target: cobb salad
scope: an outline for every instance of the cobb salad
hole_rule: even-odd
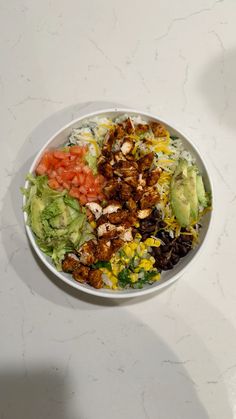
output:
[[[36,167],[34,175],[28,175],[28,187],[22,191],[25,196],[25,205],[23,209],[27,214],[27,221],[42,252],[50,256],[57,269],[73,275],[74,280],[98,288],[120,289],[129,288],[142,288],[160,280],[162,270],[172,269],[198,242],[199,229],[205,212],[211,209],[211,199],[205,188],[202,176],[193,157],[183,146],[181,139],[170,135],[165,126],[158,122],[145,120],[140,116],[123,115],[115,118],[100,117],[92,118],[82,122],[78,128],[72,129],[68,139],[60,148],[47,150],[42,156]]]

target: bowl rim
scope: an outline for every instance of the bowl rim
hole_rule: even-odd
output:
[[[195,262],[197,258],[201,254],[203,247],[209,237],[209,233],[212,227],[213,211],[211,210],[206,233],[201,242],[198,246],[197,250],[190,260],[181,270],[165,281],[158,284],[158,282],[153,284],[149,287],[143,289],[115,290],[105,289],[103,288],[97,289],[90,287],[84,286],[78,282],[72,280],[61,273],[48,261],[43,253],[39,248],[36,243],[34,235],[31,229],[27,223],[27,215],[25,211],[23,211],[23,215],[26,232],[30,242],[34,250],[44,265],[57,277],[69,285],[78,290],[97,297],[112,299],[119,299],[139,297],[142,296],[157,292],[169,286],[182,276],[193,262]],[[153,119],[170,127],[174,130],[189,143],[200,160],[204,168],[207,175],[211,194],[211,199],[213,204],[214,193],[213,190],[213,184],[207,163],[198,149],[189,137],[181,130],[177,128],[166,120],[154,114],[131,108],[112,107],[114,108],[107,108],[87,113],[72,120],[60,128],[57,132],[50,136],[44,145],[37,153],[29,169],[28,173],[32,174],[40,157],[50,144],[58,135],[78,122],[108,113],[138,114],[147,118]],[[29,181],[26,179],[24,187],[27,188]],[[26,199],[23,195],[23,207]]]

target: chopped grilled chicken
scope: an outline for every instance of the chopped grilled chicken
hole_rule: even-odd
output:
[[[133,149],[134,148],[134,144],[133,140],[132,140],[129,138],[125,138],[121,147],[121,151],[125,156],[130,153]]]
[[[86,212],[87,218],[89,222],[95,221],[95,217],[91,210],[88,208],[86,208]]]
[[[115,162],[123,161],[127,161],[125,156],[124,155],[121,151],[115,151],[113,154],[113,158]]]
[[[87,282],[90,272],[90,270],[88,266],[85,266],[81,264],[76,268],[78,269],[74,270],[72,274],[74,279],[77,281],[81,283],[83,283]]]
[[[86,206],[94,215],[97,221],[97,219],[101,216],[103,211],[101,206],[98,204],[94,202],[89,202],[91,203],[87,203]]]
[[[151,208],[146,208],[148,209],[143,209],[138,211],[137,213],[137,217],[140,219],[144,219],[148,217],[151,214],[152,210]]]
[[[114,134],[117,139],[122,139],[125,135],[125,131],[122,125],[123,124],[118,124],[115,130]]]
[[[137,124],[136,128],[135,129],[135,133],[137,134],[141,134],[146,132],[149,131],[150,127],[148,124]]]
[[[101,238],[107,239],[111,239],[118,236],[118,234],[117,227],[114,225],[108,222],[103,224],[102,224],[98,226],[97,231],[98,237]]]
[[[151,152],[142,157],[137,161],[139,168],[140,171],[142,172],[146,170],[150,169],[151,166],[153,162],[154,154],[155,153]]]
[[[97,220],[96,225],[97,228],[101,225],[108,222],[108,219],[107,214],[102,214],[104,215],[100,215],[102,216]]]
[[[140,205],[141,209],[143,209],[152,208],[159,200],[159,195],[158,191],[154,188],[152,187],[148,187],[144,192],[144,193],[141,199],[140,200]]]
[[[135,211],[137,209],[137,205],[135,201],[131,196],[126,203],[127,208],[131,211]]]
[[[140,175],[139,173],[138,183],[138,187],[141,187],[142,188],[146,186],[146,181],[143,177],[142,172]]]
[[[116,212],[108,214],[108,219],[110,223],[115,224],[122,224],[129,216],[129,212],[126,210],[121,210],[121,209]]]
[[[112,178],[113,176],[113,170],[112,166],[109,161],[108,162],[104,156],[100,156],[98,160],[98,172],[107,178]]]
[[[119,238],[124,241],[127,242],[127,241],[131,241],[133,240],[132,229],[133,228],[124,229],[123,227],[119,227],[120,233]]]
[[[113,252],[113,248],[111,244],[111,241],[106,239],[99,239],[97,245],[96,254],[98,262],[99,261],[109,261],[114,251]]]
[[[89,277],[88,276],[88,281],[89,285],[90,285],[95,288],[98,289],[103,287],[102,272],[102,271],[98,269],[93,269],[95,270],[90,270]]]
[[[155,169],[149,172],[146,180],[147,186],[152,186],[156,184],[159,178],[162,171],[160,168],[155,168]]]
[[[151,124],[151,128],[155,137],[165,137],[166,135],[166,130],[163,125],[157,122],[152,122]]]
[[[129,134],[133,133],[135,128],[132,120],[130,120],[132,119],[128,117],[126,121],[123,122],[123,124],[125,131]]]
[[[118,161],[114,166],[114,173],[118,176],[123,177],[127,177],[132,176],[130,177],[137,176],[138,178],[138,170],[137,172],[138,167],[137,163],[134,161]]]
[[[64,259],[62,263],[62,269],[64,272],[71,273],[78,267],[80,263],[79,260],[76,255],[72,254],[67,254]]]
[[[124,242],[121,238],[117,237],[119,238],[114,238],[112,241],[112,245],[113,253],[117,252],[124,244]]]
[[[115,140],[114,133],[113,131],[108,131],[104,139],[102,150],[102,154],[109,156],[112,151],[112,148],[114,140]]]
[[[132,187],[126,183],[124,182],[122,182],[120,187],[119,196],[122,201],[127,201],[132,195]]]
[[[103,189],[103,191],[106,197],[109,199],[116,198],[114,197],[119,196],[120,186],[121,188],[121,182],[120,182],[117,180],[111,180],[107,182]]]
[[[136,186],[137,188],[138,180],[138,171],[137,174],[135,174],[132,176],[125,177],[124,180],[127,184],[135,188]]]
[[[91,240],[87,242],[79,249],[78,253],[80,262],[85,265],[89,265],[93,264],[96,260],[96,243],[92,240]]]
[[[113,201],[114,202],[110,202],[108,206],[103,209],[103,214],[110,214],[116,212],[121,208],[121,204],[119,202]]]

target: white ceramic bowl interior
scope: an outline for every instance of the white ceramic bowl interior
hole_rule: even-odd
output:
[[[199,245],[188,253],[188,255],[181,259],[177,265],[171,270],[162,272],[160,280],[151,285],[147,285],[144,289],[128,289],[116,291],[107,289],[95,289],[89,285],[76,282],[71,275],[63,272],[58,272],[52,263],[50,257],[46,256],[37,246],[34,235],[27,223],[27,216],[24,212],[24,217],[27,233],[30,241],[35,251],[41,260],[47,267],[51,271],[60,279],[73,287],[86,293],[108,298],[126,298],[135,297],[155,292],[169,285],[178,279],[192,264],[193,260],[202,248],[209,228],[212,216],[212,212],[208,212],[203,218],[202,223],[202,227],[200,230],[200,240]],[[33,173],[41,156],[46,149],[55,148],[64,144],[67,140],[73,128],[80,126],[81,122],[96,116],[101,116],[116,117],[123,114],[136,116],[141,115],[144,120],[162,122],[166,127],[171,135],[177,136],[181,139],[186,150],[190,151],[194,157],[203,177],[206,190],[212,194],[212,187],[206,165],[196,148],[188,138],[182,133],[166,122],[148,113],[144,113],[139,111],[119,108],[120,109],[109,109],[97,112],[90,113],[71,122],[65,126],[48,140],[42,149],[38,153],[31,166],[29,172]],[[28,182],[26,182],[25,187],[28,187]]]

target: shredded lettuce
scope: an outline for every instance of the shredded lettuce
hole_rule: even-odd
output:
[[[61,263],[66,253],[74,251],[87,241],[94,238],[93,230],[88,221],[84,209],[81,209],[79,203],[76,199],[69,196],[66,190],[62,191],[56,191],[51,189],[47,183],[48,179],[47,176],[38,176],[28,175],[29,187],[21,191],[26,196],[26,203],[23,209],[28,214],[28,223],[35,235],[37,243],[42,252],[51,257],[57,269],[61,271]]]
[[[89,152],[87,152],[85,156],[85,159],[88,165],[92,170],[94,175],[98,174],[97,173],[97,157],[93,155]]]

